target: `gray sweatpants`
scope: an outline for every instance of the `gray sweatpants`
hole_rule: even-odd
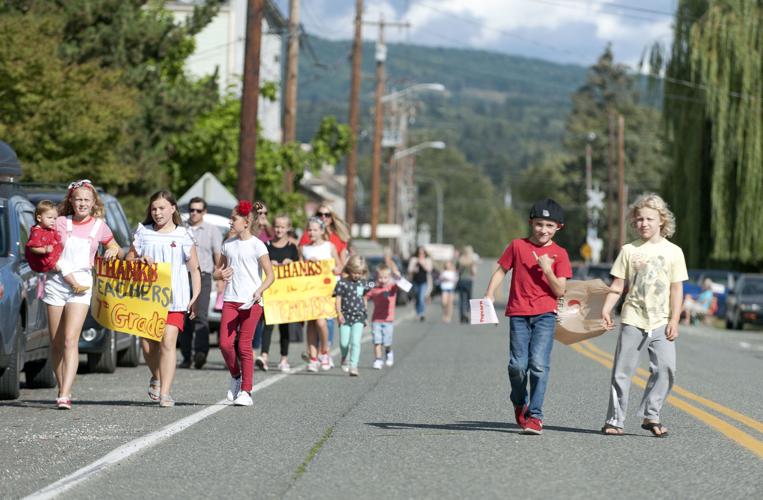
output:
[[[611,425],[622,428],[625,420],[632,377],[637,367],[640,353],[646,348],[649,354],[650,362],[649,366],[650,374],[637,415],[659,423],[661,408],[673,385],[676,369],[676,359],[675,342],[667,340],[665,336],[666,324],[649,332],[627,324],[622,324],[615,355],[611,381],[609,403],[606,422]]]

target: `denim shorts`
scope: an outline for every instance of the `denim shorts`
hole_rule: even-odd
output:
[[[373,344],[378,345],[391,346],[393,339],[394,323],[388,322],[373,322],[372,325]]]

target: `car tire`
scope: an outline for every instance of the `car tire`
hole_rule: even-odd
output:
[[[52,365],[52,360],[50,356],[46,359],[27,362],[24,368],[26,379],[26,386],[30,388],[52,388],[56,387],[57,383]]]
[[[99,353],[91,353],[87,354],[87,361],[88,371],[92,373],[113,373],[116,369],[117,360],[116,341],[116,333],[112,330],[108,330],[107,338],[104,340],[105,348],[103,352]]]
[[[21,341],[24,331],[20,314],[19,314],[14,345],[14,349],[10,354],[10,363],[0,375],[0,400],[18,399],[20,392],[21,351],[22,348]]]
[[[141,348],[141,342],[140,337],[131,335],[130,344],[128,348],[118,353],[118,366],[135,367],[139,366],[142,351]]]

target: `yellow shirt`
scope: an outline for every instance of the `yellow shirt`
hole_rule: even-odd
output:
[[[627,280],[629,287],[622,309],[622,323],[631,325],[649,331],[668,323],[670,315],[670,284],[689,279],[683,253],[680,247],[664,239],[656,243],[652,243],[639,240],[623,246],[611,270],[613,276]]]

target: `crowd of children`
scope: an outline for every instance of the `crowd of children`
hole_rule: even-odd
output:
[[[374,305],[370,321],[375,369],[394,366],[393,339],[396,303],[402,276],[390,257],[377,267],[374,281],[369,280],[369,269],[364,257],[349,254],[346,242],[326,226],[336,223],[336,215],[325,207],[308,220],[304,238],[298,243],[290,237],[291,219],[279,214],[270,228],[265,204],[240,201],[232,211],[228,236],[223,243],[213,276],[224,283],[219,345],[230,377],[226,398],[237,406],[252,406],[254,363],[266,371],[273,326],[264,327],[261,353],[255,361],[251,342],[264,311],[261,298],[274,281],[273,267],[294,262],[334,260],[333,273],[339,276],[333,291],[340,341],[341,369],[353,377],[358,377],[362,335],[368,322],[368,301]],[[640,405],[641,427],[659,438],[669,435],[659,416],[674,382],[676,361],[675,341],[683,308],[682,282],[688,278],[682,249],[667,240],[675,232],[675,221],[665,202],[656,194],[644,194],[630,207],[630,221],[640,238],[622,247],[611,271],[614,279],[602,310],[604,328],[614,328],[611,312],[628,281],[612,374],[608,409],[602,434],[622,436],[631,380],[641,351],[649,351],[651,374]],[[511,287],[505,314],[509,317],[509,354],[508,373],[515,419],[525,434],[543,433],[543,404],[549,376],[558,299],[565,294],[566,282],[572,275],[568,252],[552,240],[564,224],[564,211],[553,199],[536,201],[529,213],[530,237],[512,240],[500,257],[484,296],[491,301],[507,273],[511,272]],[[48,305],[53,365],[59,388],[56,407],[69,410],[78,354],[74,338],[78,335],[90,304],[93,259],[99,245],[105,245],[104,259],[114,259],[122,254],[103,218],[103,203],[89,180],[71,183],[59,217],[57,207],[48,201],[39,202],[26,251],[30,267],[47,276],[38,292]],[[173,194],[162,190],[150,197],[144,221],[139,224],[125,259],[147,263],[168,263],[172,270],[172,295],[161,341],[142,339],[143,352],[150,374],[148,396],[162,407],[175,406],[171,391],[175,375],[177,336],[183,332],[186,316],[194,318],[201,280],[194,239],[182,222]],[[476,261],[469,248],[456,262],[447,261],[439,275],[444,323],[452,320],[455,293],[462,287],[468,287],[467,299],[462,296],[459,314],[462,323],[467,315],[464,306],[470,294]],[[333,369],[329,317],[307,321],[306,369],[313,373]],[[417,289],[417,315],[424,320],[426,298],[432,288],[433,263],[422,247],[411,260],[407,272]],[[289,323],[280,326],[281,347],[278,368],[288,373]]]

